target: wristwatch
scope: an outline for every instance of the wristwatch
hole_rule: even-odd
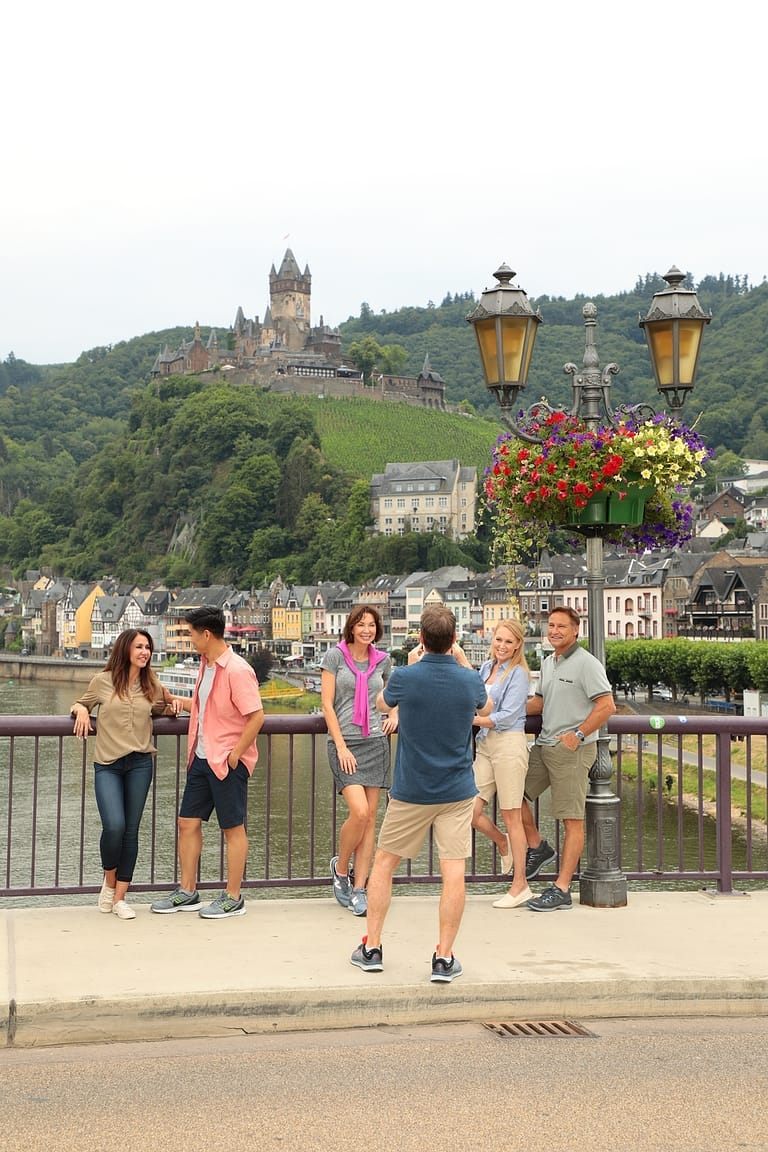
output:
[[[579,727],[573,731],[580,743],[584,742],[586,738],[584,733]]]

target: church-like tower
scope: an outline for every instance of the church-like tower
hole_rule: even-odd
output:
[[[309,337],[311,322],[311,274],[307,265],[302,275],[291,249],[287,249],[278,273],[273,264],[269,276],[271,321],[280,345],[290,351],[303,350]]]

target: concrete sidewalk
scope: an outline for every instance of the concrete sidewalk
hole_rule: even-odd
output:
[[[701,892],[630,892],[628,908],[604,910],[576,906],[563,914],[493,909],[490,895],[470,895],[456,949],[465,974],[449,986],[430,983],[430,961],[437,937],[437,896],[395,896],[385,929],[383,974],[363,973],[348,961],[366,925],[331,899],[264,899],[250,893],[247,916],[211,922],[189,913],[161,916],[150,913],[148,897],[136,897],[133,922],[100,914],[95,906],[0,909],[0,1008],[4,1043],[25,1046],[137,1039],[194,1037],[356,1026],[477,1020],[496,1021],[687,1015],[768,1015],[768,890],[721,898]]]

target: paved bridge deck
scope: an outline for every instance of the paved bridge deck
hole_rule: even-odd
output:
[[[248,915],[214,923],[192,914],[156,915],[149,911],[149,896],[136,896],[133,922],[102,914],[92,905],[61,907],[12,907],[8,900],[0,908],[0,1012],[4,1041],[18,1046],[215,1035],[425,1022],[572,1019],[623,1017],[768,1014],[768,889],[744,895],[715,896],[700,892],[631,892],[626,909],[581,908],[548,914],[493,909],[490,895],[470,895],[456,947],[465,974],[451,985],[434,985],[429,981],[431,956],[437,936],[437,896],[395,896],[385,929],[383,974],[362,973],[348,961],[366,926],[331,899],[248,899]]]

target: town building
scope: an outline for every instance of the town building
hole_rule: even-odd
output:
[[[719,520],[730,531],[738,519],[743,519],[747,503],[747,498],[744,493],[733,484],[717,494],[705,504],[702,520],[708,521]]]
[[[373,474],[371,482],[371,509],[374,532],[385,536],[402,535],[408,532],[434,532],[459,540],[474,532],[476,524],[477,486],[477,468],[461,465],[457,459],[445,461],[430,461],[415,463],[387,463],[384,474]]]

